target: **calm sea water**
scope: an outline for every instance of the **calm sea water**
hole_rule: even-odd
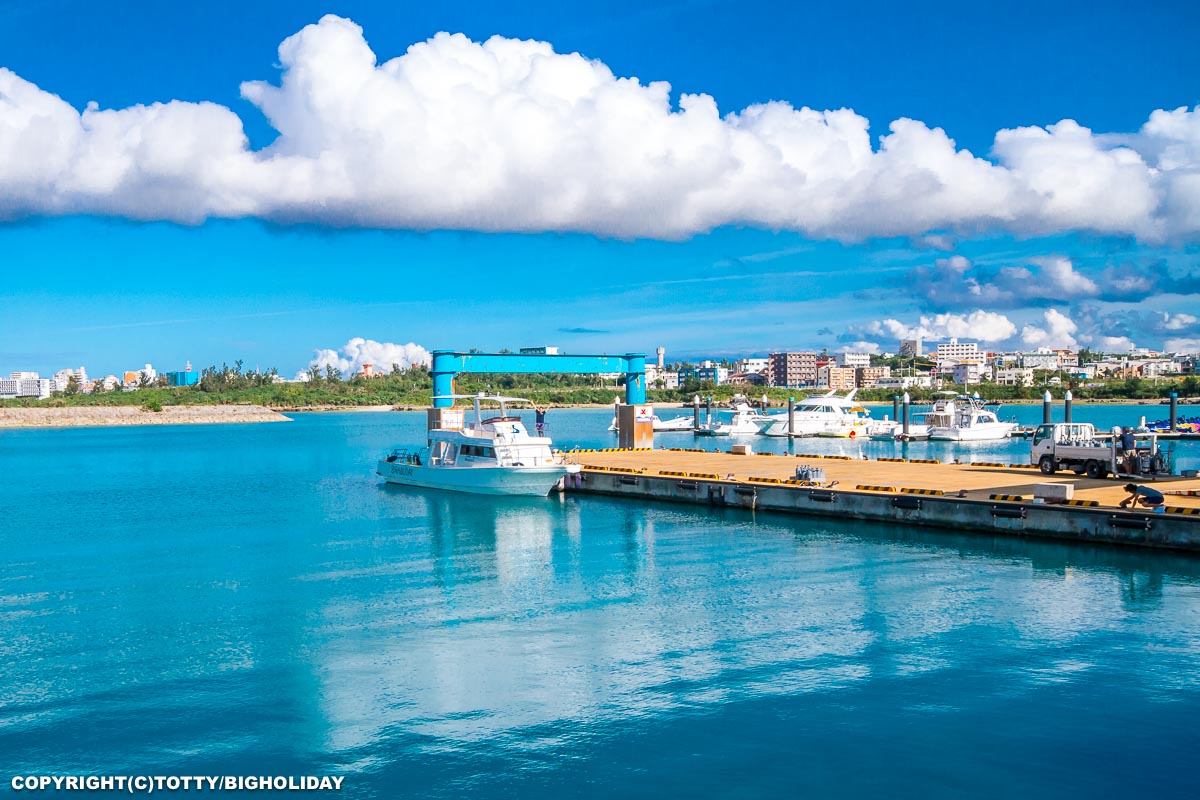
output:
[[[386,487],[372,473],[381,450],[420,439],[424,414],[303,414],[288,424],[0,432],[0,786],[15,774],[341,774],[347,797],[1063,797],[1195,797],[1200,729],[1200,560],[1185,556],[673,506],[646,507],[605,498],[493,499]],[[608,444],[606,411],[551,411],[552,431],[563,444]],[[804,442],[798,452],[848,443]]]

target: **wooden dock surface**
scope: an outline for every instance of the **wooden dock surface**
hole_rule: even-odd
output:
[[[1073,483],[1075,501],[1092,501],[1103,507],[1116,507],[1127,495],[1123,487],[1131,480],[1111,478],[1096,480],[1061,471],[1049,476],[1030,466],[1017,467],[996,463],[931,463],[919,461],[855,459],[808,454],[790,455],[736,455],[727,451],[661,450],[579,450],[566,452],[569,459],[593,471],[632,471],[649,476],[660,475],[740,482],[781,482],[794,478],[797,466],[805,465],[824,469],[826,485],[836,481],[835,490],[888,492],[927,491],[976,500],[988,500],[993,495],[1019,496],[1028,502],[1033,499],[1035,483]],[[1200,478],[1163,477],[1151,483],[1166,495],[1166,507],[1200,513]],[[1195,492],[1197,496],[1169,494],[1175,492]]]

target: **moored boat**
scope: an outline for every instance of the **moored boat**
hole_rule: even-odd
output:
[[[567,463],[563,455],[554,453],[550,437],[530,436],[519,416],[508,414],[507,405],[516,402],[530,402],[521,398],[477,395],[474,399],[475,421],[460,429],[432,429],[428,431],[428,446],[419,449],[397,448],[378,462],[377,474],[392,484],[481,494],[545,496],[568,474],[579,473],[581,466]],[[498,414],[483,419],[480,406],[481,401],[494,401],[500,405]]]
[[[847,438],[865,437],[872,422],[868,411],[854,401],[855,390],[851,390],[846,396],[839,396],[833,391],[823,395],[810,396],[794,404],[790,434],[797,437],[820,436]],[[789,435],[789,415],[785,413],[768,416],[761,427],[761,434],[774,437],[785,437]]]

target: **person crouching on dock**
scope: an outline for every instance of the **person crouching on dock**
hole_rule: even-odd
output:
[[[1164,495],[1157,490],[1150,487],[1131,483],[1123,487],[1131,494],[1119,504],[1121,508],[1133,508],[1139,505],[1148,508],[1156,508],[1164,504]]]

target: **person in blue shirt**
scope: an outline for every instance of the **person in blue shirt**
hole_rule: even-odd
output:
[[[1136,454],[1136,442],[1135,437],[1129,426],[1123,428],[1119,438],[1119,442],[1127,472],[1135,472],[1137,467]]]
[[[535,423],[537,434],[540,437],[544,435],[546,413],[549,406],[535,406]]]
[[[1147,508],[1155,508],[1163,505],[1165,499],[1163,494],[1157,490],[1150,487],[1131,483],[1124,486],[1124,489],[1131,494],[1119,504],[1121,508],[1134,507],[1140,505]]]

